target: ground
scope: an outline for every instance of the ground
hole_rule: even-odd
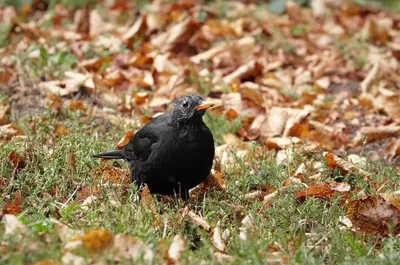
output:
[[[345,264],[397,264],[400,257],[400,196],[398,190],[400,147],[400,16],[394,12],[398,6],[385,1],[386,6],[368,1],[354,3],[350,1],[240,1],[105,1],[34,1],[29,4],[10,1],[0,8],[0,133],[0,264]],[[137,130],[160,112],[170,111],[173,99],[188,93],[195,93],[216,102],[217,106],[207,112],[204,119],[215,137],[216,155],[212,172],[206,182],[193,189],[189,201],[152,194],[130,182],[128,165],[123,161],[104,161],[91,158],[93,154],[122,147]]]

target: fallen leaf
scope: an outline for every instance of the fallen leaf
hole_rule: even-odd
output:
[[[7,105],[0,100],[0,126],[8,124],[9,122],[7,115],[7,113],[9,109],[9,105]]]
[[[21,207],[24,201],[24,197],[21,195],[21,191],[19,190],[15,192],[15,196],[14,200],[10,203],[9,204],[5,204],[5,206],[3,210],[4,214],[9,214],[17,216],[18,215],[22,212],[22,207]]]
[[[111,257],[115,262],[120,263],[124,261],[138,261],[142,259],[147,264],[152,264],[154,257],[154,253],[149,246],[145,244],[141,241],[128,235],[118,234],[114,238],[113,245],[110,252],[115,254]]]
[[[23,133],[22,129],[19,128],[12,124],[6,124],[8,125],[4,125],[0,126],[0,133],[7,137],[10,137],[18,135],[22,135]]]
[[[82,235],[77,235],[72,237],[71,241],[82,241],[83,245],[87,248],[90,253],[98,253],[106,249],[109,249],[112,245],[114,241],[114,235],[108,231],[107,230],[99,229],[95,229],[85,233]]]
[[[241,79],[248,76],[248,75],[253,74],[256,68],[256,61],[254,60],[252,60],[239,67],[238,69],[231,73],[227,75],[223,78],[223,82],[226,84],[229,84],[235,81],[236,80]]]
[[[151,42],[154,46],[158,48],[161,52],[165,52],[173,48],[174,45],[178,43],[187,41],[191,35],[190,33],[196,29],[196,26],[191,17],[188,16],[187,18],[176,24],[172,26],[166,31],[161,33],[157,36],[152,39]]]
[[[4,224],[4,236],[14,236],[18,238],[20,240],[24,238],[27,232],[27,228],[20,222],[16,216],[8,214],[6,214],[2,217],[2,221]]]
[[[209,224],[202,218],[190,210],[190,209],[188,206],[184,208],[182,214],[182,218],[187,218],[193,223],[197,225],[207,231],[209,231],[211,228]]]
[[[342,159],[337,156],[333,154],[328,152],[324,152],[323,155],[329,167],[333,169],[337,168],[343,173],[341,174],[346,174],[350,173],[357,174],[361,175],[365,179],[369,179],[371,176],[371,174],[358,167],[351,163],[346,161],[347,160]]]
[[[117,146],[116,144],[117,149],[122,149],[124,146],[128,144],[130,140],[134,135],[134,134],[133,130],[129,130],[125,132],[125,134],[117,144]]]
[[[157,212],[153,198],[149,189],[147,185],[142,189],[140,196],[141,194],[141,202],[144,207],[151,209],[151,211],[155,213]]]
[[[56,228],[58,236],[62,243],[67,242],[74,236],[81,233],[81,231],[75,230],[71,228],[65,224],[55,219],[51,218],[50,217],[50,222],[54,224]]]
[[[400,210],[395,206],[391,204],[379,195],[371,195],[365,198],[349,202],[347,208],[347,215],[352,222],[353,226],[362,232],[369,234],[374,234],[386,236],[390,234],[396,235],[400,233]]]
[[[296,196],[296,200],[299,202],[304,202],[308,196],[320,199],[322,199],[326,200],[334,198],[338,192],[343,193],[341,199],[341,200],[345,200],[346,198],[347,192],[351,189],[350,185],[346,183],[332,182],[321,182],[323,183],[318,183],[313,185],[309,187],[305,190],[295,190],[294,192]]]
[[[74,72],[65,72],[66,78],[62,80],[50,81],[43,82],[39,84],[39,88],[45,90],[58,96],[65,96],[70,95],[79,91],[81,87],[86,87],[93,90],[96,88],[93,81],[93,76],[90,74],[82,74]]]
[[[267,138],[264,140],[264,144],[269,148],[267,149],[273,149],[280,150],[285,148],[286,147],[294,146],[295,145],[299,143],[300,143],[300,139],[296,137],[270,137],[272,138]]]
[[[69,252],[68,252],[62,256],[61,261],[64,265],[85,265],[87,264],[86,260],[82,257],[75,255]]]
[[[144,15],[140,15],[137,19],[135,23],[131,26],[127,32],[122,35],[122,40],[125,41],[132,43],[134,38],[138,35],[139,35],[143,34],[146,30],[147,29],[146,16]]]
[[[224,252],[226,248],[222,238],[221,231],[220,227],[217,225],[212,231],[212,237],[211,241],[214,247],[218,250],[222,252]]]
[[[224,174],[222,172],[218,172],[214,174],[209,174],[209,175],[206,179],[203,184],[203,188],[207,190],[212,190],[212,189],[220,191],[224,190],[226,183],[226,182],[223,177],[224,177]]]
[[[177,236],[174,236],[173,240],[167,252],[167,255],[168,265],[172,265],[179,264],[180,260],[181,260],[183,251],[184,251],[186,246],[185,241],[180,235],[175,235]]]
[[[14,169],[20,169],[25,167],[25,165],[24,158],[14,151],[10,152],[8,155],[9,164],[10,163]]]
[[[82,100],[71,100],[69,101],[68,102],[68,108],[73,111],[79,110],[80,111],[84,113],[88,112],[87,111],[87,108]]]
[[[383,126],[378,126],[364,127],[359,130],[354,138],[353,142],[356,143],[361,143],[363,139],[366,139],[366,141],[371,142],[369,141],[384,139],[388,137],[396,137],[400,136],[400,126],[395,125],[391,124],[393,125]]]
[[[56,125],[56,129],[55,133],[57,137],[66,136],[68,135],[68,131],[66,127],[63,125]]]
[[[248,238],[248,234],[249,230],[253,230],[256,226],[254,222],[253,218],[251,214],[245,216],[241,223],[241,227],[239,228],[240,232],[239,235],[240,239],[245,240],[249,239]]]
[[[235,257],[230,255],[224,254],[223,253],[215,252],[214,255],[214,257],[217,261],[222,263],[231,261],[235,260]]]
[[[389,40],[389,34],[390,26],[387,26],[386,19],[390,19],[391,18],[386,18],[384,19],[380,18],[368,17],[366,21],[364,28],[362,30],[362,34],[364,38],[372,42],[375,42],[381,44],[386,44]],[[389,21],[389,23],[393,23],[393,21]]]

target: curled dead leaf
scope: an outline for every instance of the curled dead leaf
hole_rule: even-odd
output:
[[[254,60],[252,60],[239,67],[238,69],[231,73],[227,75],[223,78],[223,82],[226,84],[229,84],[235,81],[236,80],[241,79],[249,75],[253,74],[253,73],[256,68],[256,61]]]
[[[323,155],[329,167],[333,169],[337,168],[343,173],[341,174],[346,174],[350,173],[357,174],[361,176],[368,180],[371,175],[369,172],[367,172],[351,163],[346,161],[347,160],[342,159],[337,156],[333,154],[328,152],[324,152]]]
[[[389,125],[387,126],[378,126],[364,127],[359,130],[353,141],[354,141],[355,144],[361,143],[363,139],[365,139],[369,142],[374,140],[378,140],[383,139],[389,137],[395,137],[400,136],[400,126],[394,125]]]
[[[218,224],[213,230],[212,233],[212,237],[211,241],[215,248],[220,251],[223,252],[225,251],[225,247],[226,248],[222,238],[221,231],[221,230]]]
[[[182,218],[187,218],[193,223],[197,225],[207,231],[211,230],[211,226],[202,218],[198,215],[191,211],[189,207],[188,206],[184,208],[181,215],[182,215]]]

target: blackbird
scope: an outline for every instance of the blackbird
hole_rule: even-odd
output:
[[[139,185],[146,184],[151,193],[163,194],[167,195],[176,194],[180,194],[184,199],[188,199],[188,191],[206,179],[210,172],[212,166],[214,155],[214,142],[212,133],[202,120],[205,110],[215,105],[212,101],[206,101],[198,95],[191,94],[175,99],[173,112],[169,113],[163,114],[154,118],[134,135],[123,149],[94,155],[95,158],[114,159],[125,159],[130,165],[130,171],[131,179]]]

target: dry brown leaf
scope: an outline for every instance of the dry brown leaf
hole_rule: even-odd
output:
[[[214,247],[219,251],[224,252],[226,247],[223,241],[221,233],[221,230],[218,224],[212,231],[212,237],[211,241]]]
[[[249,106],[245,100],[242,100],[240,93],[231,93],[227,94],[223,94],[221,97],[223,109],[227,110],[231,109],[237,112],[239,116],[250,116],[255,117],[261,114],[262,110],[259,107]]]
[[[88,35],[90,30],[90,10],[89,5],[86,5],[83,9],[77,10],[74,15],[74,28],[75,32],[80,33],[78,34]]]
[[[342,159],[337,156],[333,154],[328,152],[324,152],[323,155],[326,161],[328,166],[333,169],[338,168],[342,173],[343,174],[347,174],[349,173],[358,174],[365,178],[364,179],[368,180],[371,175],[371,173],[367,172],[351,163],[346,161],[347,160]]]
[[[23,133],[22,129],[19,128],[12,124],[6,124],[8,125],[4,125],[0,126],[0,133],[4,135],[6,137],[10,137],[18,135],[22,135]]]
[[[296,125],[300,123],[309,115],[312,110],[312,108],[299,109],[285,108],[278,107],[274,107],[269,110],[268,116],[268,120],[261,127],[261,136],[265,137],[286,136],[294,136],[290,133]]]
[[[228,261],[232,261],[236,259],[234,258],[236,257],[229,255],[217,252],[214,253],[214,258],[219,262],[223,263]]]
[[[147,264],[151,264],[154,258],[154,254],[150,247],[145,244],[141,241],[128,235],[118,234],[114,238],[113,245],[110,252],[114,253],[112,258],[115,262],[119,263],[125,261],[138,261],[142,259]]]
[[[186,244],[184,239],[179,235],[175,235],[177,236],[174,236],[173,240],[167,252],[167,257],[168,265],[172,265],[179,264],[180,260],[181,260],[183,251],[185,250]]]
[[[15,196],[14,200],[10,203],[5,205],[3,210],[4,214],[18,215],[19,214],[22,212],[22,203],[24,202],[24,198],[21,194],[21,190],[20,192],[19,190],[15,192]]]
[[[206,179],[203,184],[203,188],[207,190],[213,189],[216,190],[220,191],[224,190],[226,183],[226,182],[223,177],[224,177],[224,174],[221,172],[217,172],[214,174],[209,174],[209,175]]]
[[[7,105],[0,100],[0,126],[8,124],[9,122],[7,115],[7,113],[9,109],[9,105]]]
[[[8,156],[9,163],[12,165],[13,169],[20,169],[25,167],[25,165],[24,158],[14,151],[13,151],[9,153]]]
[[[383,126],[379,126],[363,127],[358,130],[356,135],[353,140],[355,144],[357,144],[361,143],[365,138],[367,142],[383,139],[390,137],[396,137],[400,136],[400,126],[395,125],[391,124],[392,125]]]
[[[375,86],[374,88],[374,83],[379,79],[380,75],[380,62],[378,61],[379,62],[375,62],[365,78],[360,84],[360,86],[363,94],[364,93],[368,93],[373,95],[374,96],[375,96],[378,90]]]
[[[338,192],[343,193],[343,194],[341,199],[342,201],[346,199],[347,192],[351,189],[350,185],[346,183],[332,182],[321,182],[323,183],[318,183],[311,186],[305,190],[295,190],[294,192],[296,196],[296,200],[300,202],[304,202],[306,200],[307,196],[309,196],[320,199],[324,199],[326,200],[334,198]]]
[[[64,254],[61,259],[62,264],[67,265],[73,264],[74,265],[83,265],[87,264],[85,258],[75,255],[70,252],[68,252]]]
[[[141,202],[143,206],[150,209],[154,212],[156,212],[156,209],[155,204],[153,198],[149,189],[146,184],[146,186],[142,189],[141,194]]]
[[[79,91],[81,87],[85,87],[94,90],[95,86],[93,80],[93,76],[90,74],[82,74],[74,72],[65,72],[66,79],[62,80],[51,81],[41,82],[38,88],[46,90],[49,92],[59,96],[65,96],[70,95]]]
[[[121,149],[126,145],[128,144],[130,140],[134,135],[134,134],[133,130],[130,130],[126,131],[124,135],[117,144],[117,146],[116,144],[117,149]]]
[[[190,209],[188,206],[184,208],[182,214],[182,218],[187,218],[193,223],[197,225],[207,231],[209,231],[211,228],[209,224],[202,218],[190,210]]]
[[[400,210],[400,191],[394,191],[396,192],[388,193],[379,193],[380,196],[386,200],[386,201],[395,206]]]
[[[378,195],[372,195],[365,198],[349,202],[347,209],[347,215],[352,222],[353,226],[357,228],[360,231],[369,234],[376,234],[385,236],[389,234],[393,234],[396,235],[400,233],[400,209],[386,201],[382,196]]]
[[[51,218],[50,217],[50,222],[54,224],[57,231],[58,236],[62,243],[63,241],[63,243],[67,242],[74,236],[81,233],[81,231],[76,230],[72,229],[65,224],[55,219]]]
[[[87,108],[83,100],[69,100],[68,103],[68,108],[73,111],[78,110],[84,113],[88,112],[87,111]]]
[[[251,82],[245,82],[240,85],[240,90],[239,90],[242,99],[246,99],[250,100],[257,105],[261,107],[265,106],[264,105],[264,97],[259,85],[256,84]]]
[[[208,50],[191,57],[190,59],[193,63],[198,64],[202,61],[210,60],[211,59],[215,56],[224,51],[225,51],[226,47],[222,46],[216,46],[218,47],[214,47]]]
[[[244,195],[244,199],[247,201],[262,201],[263,199],[267,194],[267,192],[258,190],[256,191],[255,191],[248,193]]]
[[[137,92],[139,93],[135,93],[134,97],[134,101],[136,105],[141,105],[147,102],[148,102],[150,96],[148,92]]]
[[[97,253],[102,251],[111,247],[114,241],[114,235],[108,231],[107,230],[99,229],[95,229],[85,233],[82,235],[76,235],[72,237],[71,241],[82,241],[83,245],[87,248],[90,253]]]
[[[56,125],[56,128],[55,133],[57,137],[66,136],[68,135],[68,132],[67,128],[63,125]]]
[[[241,223],[242,224],[240,228],[239,227],[240,232],[239,237],[243,240],[247,240],[248,238],[248,234],[249,230],[253,230],[256,226],[254,222],[254,220],[251,214],[245,216]]]
[[[383,18],[368,17],[364,27],[362,30],[362,34],[364,38],[372,42],[375,42],[381,44],[386,44],[389,40],[389,32],[391,24],[393,24],[393,21],[389,18],[381,19]],[[388,19],[391,21],[386,20]]]
[[[195,23],[193,22],[191,17],[187,17],[187,18],[176,24],[172,26],[165,32],[160,33],[158,36],[154,37],[151,41],[152,45],[158,48],[161,52],[165,52],[173,48],[174,45],[180,42],[183,42],[188,40],[191,34],[196,28]]]
[[[235,80],[239,80],[243,78],[249,76],[247,75],[253,74],[255,69],[256,69],[256,61],[254,60],[252,60],[241,66],[236,70],[233,72],[227,75],[223,78],[223,82],[226,84],[229,84],[235,81]]]
[[[300,139],[296,137],[270,137],[272,138],[267,138],[264,140],[264,144],[270,149],[275,149],[280,150],[286,148],[284,147],[289,147],[296,144],[300,143]]]
[[[393,95],[387,95],[389,96],[384,95],[380,95],[377,100],[373,101],[377,109],[383,109],[387,114],[390,117],[394,120],[398,122],[400,122],[400,95],[398,94],[394,94],[393,92]],[[381,102],[380,106],[376,106],[376,102]]]
[[[56,262],[46,259],[42,260],[41,260],[34,263],[29,264],[31,265],[60,265],[60,263]]]
[[[103,57],[97,57],[82,61],[79,64],[79,66],[85,69],[90,72],[97,72],[105,63],[109,63],[112,62],[113,58],[112,56],[105,56]]]
[[[386,147],[385,150],[385,158],[389,160],[393,159],[395,157],[400,155],[400,139],[396,139],[394,140],[389,142]]]
[[[142,34],[146,31],[147,28],[146,17],[145,15],[140,15],[137,19],[136,21],[129,29],[126,33],[122,35],[122,40],[124,41],[128,41],[132,42],[132,41],[135,37],[136,36]]]
[[[27,228],[20,222],[16,216],[8,214],[5,214],[2,218],[2,220],[4,224],[4,236],[14,236],[21,240],[22,239],[24,238],[27,232]]]

